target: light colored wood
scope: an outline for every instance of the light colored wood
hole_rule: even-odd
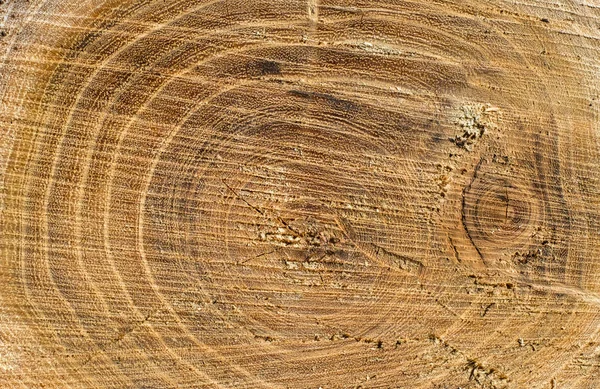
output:
[[[13,1],[1,2],[0,73],[0,387],[13,388],[600,388],[600,211],[598,93],[600,57],[600,4],[596,0],[386,1],[315,0]]]

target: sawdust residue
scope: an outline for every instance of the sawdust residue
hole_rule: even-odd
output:
[[[454,123],[459,126],[461,132],[450,139],[454,144],[469,151],[472,151],[473,146],[487,133],[497,128],[496,122],[499,109],[488,104],[478,104],[462,105]]]

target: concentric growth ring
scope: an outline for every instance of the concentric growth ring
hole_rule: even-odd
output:
[[[582,292],[594,273],[580,258],[594,247],[592,233],[569,236],[571,225],[585,225],[568,207],[577,203],[551,180],[575,166],[558,164],[550,154],[560,152],[560,143],[540,137],[542,127],[548,138],[558,137],[562,127],[551,119],[534,123],[520,120],[539,103],[548,104],[539,111],[555,113],[543,80],[532,76],[537,57],[502,31],[519,24],[475,3],[450,7],[441,4],[372,2],[360,8],[347,2],[291,1],[58,1],[27,1],[10,9],[22,24],[7,49],[1,118],[12,136],[0,144],[1,201],[0,378],[13,386],[148,388],[247,387],[382,387],[457,384],[500,388],[528,379],[518,366],[540,357],[525,353],[526,336],[556,345],[556,370],[567,369],[575,351],[565,346],[589,337],[596,323],[594,295]],[[548,317],[559,309],[581,313],[581,319]],[[532,324],[530,315],[539,307],[548,308],[535,318],[548,324],[542,330]],[[558,340],[552,332],[573,323],[581,325]],[[481,117],[489,111],[502,111],[492,126]],[[571,247],[570,239],[580,239],[579,249]],[[477,258],[466,258],[474,248]]]

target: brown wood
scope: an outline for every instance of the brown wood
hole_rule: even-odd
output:
[[[600,388],[600,147],[599,140],[600,4],[595,0],[433,0],[429,1],[277,0],[166,1],[11,0],[1,1],[0,35],[0,388]]]

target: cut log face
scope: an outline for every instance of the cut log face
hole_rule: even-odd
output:
[[[1,1],[0,136],[0,387],[12,388],[600,388],[600,159],[598,107],[600,52],[600,8],[592,1],[352,1],[348,0],[268,1],[112,1]]]

